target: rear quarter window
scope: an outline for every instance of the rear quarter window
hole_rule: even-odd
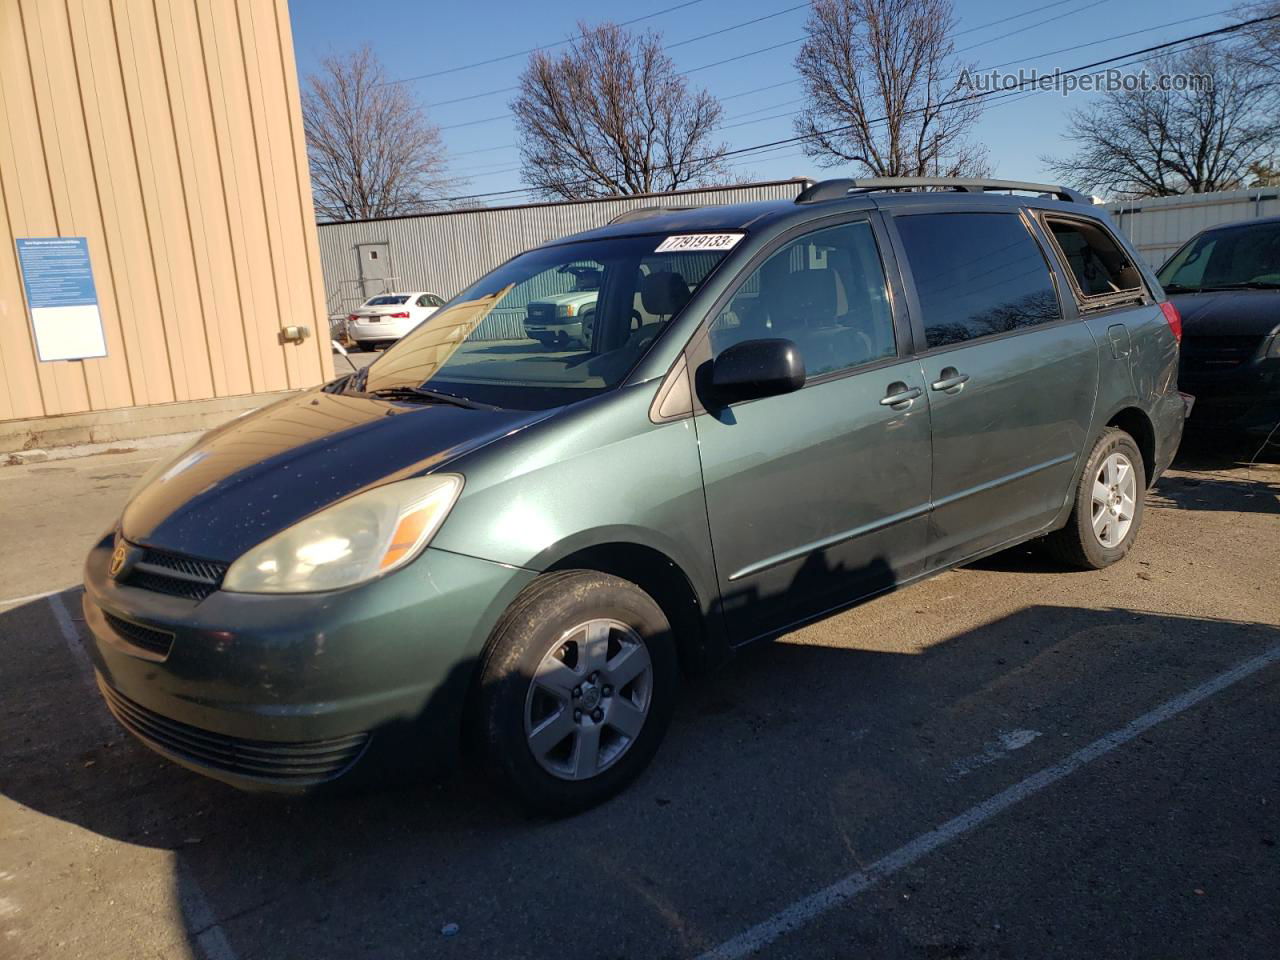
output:
[[[920,304],[927,347],[931,349],[1054,322],[1063,318],[1055,286],[1043,252],[1018,213],[974,213],[908,214],[893,218],[903,245]]]
[[[1106,300],[1139,298],[1145,295],[1142,277],[1121,246],[1101,223],[1082,219],[1045,216],[1044,221],[1073,280],[1084,307],[1099,298]]]

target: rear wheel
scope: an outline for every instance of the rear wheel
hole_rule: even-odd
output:
[[[1078,486],[1072,512],[1065,527],[1045,538],[1044,544],[1049,553],[1062,562],[1086,569],[1101,569],[1124,558],[1132,547],[1141,524],[1146,484],[1143,460],[1135,442],[1129,434],[1116,428],[1108,428],[1098,440],[1090,454]]]
[[[540,577],[520,595],[498,625],[481,668],[479,698],[479,731],[489,768],[502,785],[530,807],[555,815],[571,814],[601,803],[628,785],[650,763],[670,723],[679,675],[675,645],[665,616],[650,596],[628,581],[592,571],[565,571]]]

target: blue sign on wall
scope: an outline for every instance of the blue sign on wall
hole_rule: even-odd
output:
[[[87,242],[85,237],[53,237],[49,238],[18,238],[16,242],[23,282],[39,359],[43,362],[104,357],[107,353]]]

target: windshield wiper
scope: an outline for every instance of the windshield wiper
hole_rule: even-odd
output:
[[[1162,284],[1163,289],[1167,292],[1172,293],[1198,292],[1202,289],[1197,286],[1191,286],[1175,283]]]
[[[1216,291],[1236,289],[1254,289],[1261,290],[1280,289],[1280,283],[1271,281],[1251,280],[1247,281],[1207,285],[1198,289],[1205,291]]]
[[[434,403],[458,406],[467,409],[499,409],[490,405],[478,403],[469,399],[420,387],[406,386],[398,386],[378,389],[370,391],[369,395],[381,399],[423,403]]]

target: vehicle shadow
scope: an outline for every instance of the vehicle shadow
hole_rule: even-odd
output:
[[[455,954],[478,957],[595,955],[565,947],[563,916],[596,917],[610,931],[610,956],[675,956],[701,952],[781,893],[808,893],[819,879],[841,874],[1029,772],[1013,764],[956,780],[954,758],[981,752],[993,728],[985,712],[1023,717],[1046,734],[1024,752],[1031,771],[1060,758],[1064,748],[1051,731],[1071,729],[1073,747],[1124,723],[1139,703],[1156,703],[1280,636],[1272,625],[1166,616],[1126,609],[1029,606],[973,629],[919,641],[870,636],[832,643],[837,625],[825,620],[775,643],[749,647],[710,680],[687,687],[671,732],[653,768],[621,796],[594,811],[561,822],[530,816],[491,790],[471,768],[440,785],[290,799],[240,793],[169,764],[111,725],[86,676],[67,667],[67,650],[45,642],[56,628],[39,602],[0,614],[0,640],[8,650],[0,677],[0,791],[10,801],[110,840],[174,852],[174,892],[191,957],[417,957],[434,955],[449,923],[462,931],[446,945]],[[1168,689],[1149,670],[1150,650],[1158,643]]]
[[[1184,439],[1170,473],[1162,478],[1148,496],[1148,505],[1163,508],[1273,514],[1280,513],[1280,446],[1263,445],[1257,438],[1207,432],[1188,433]]]

